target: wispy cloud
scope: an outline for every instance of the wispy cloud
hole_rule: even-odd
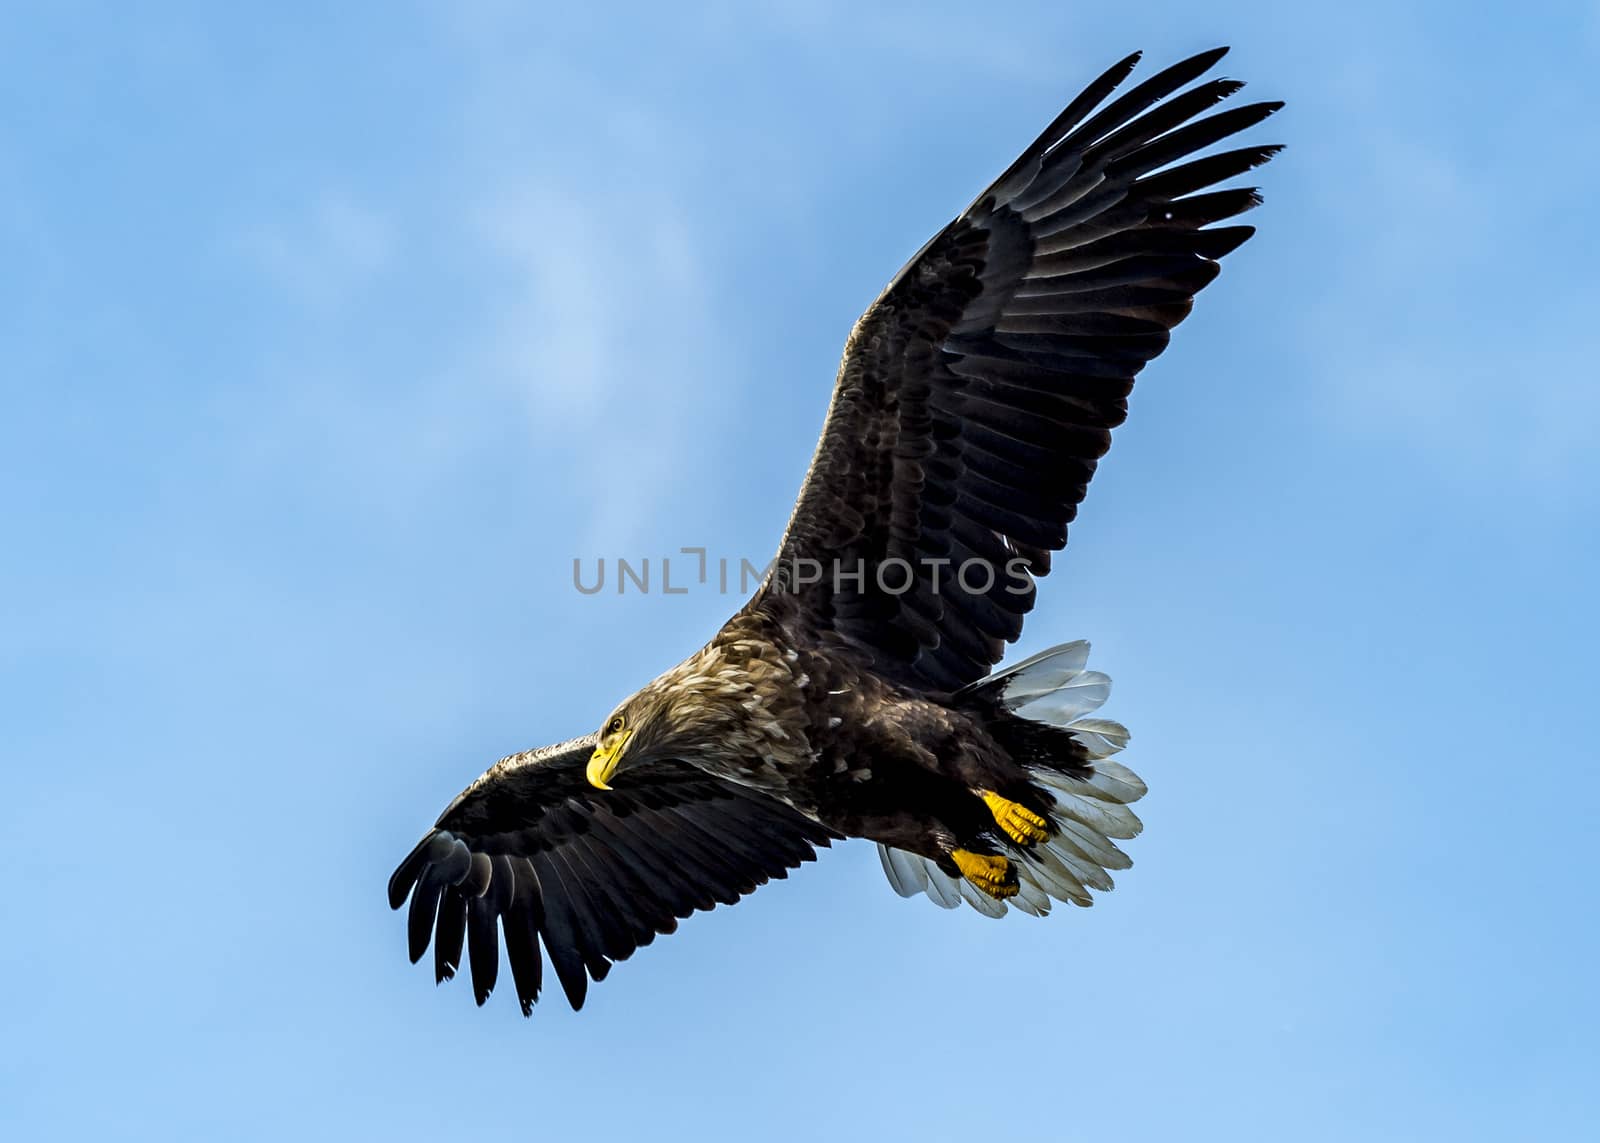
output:
[[[571,461],[596,509],[582,543],[590,548],[630,537],[676,483],[692,426],[683,412],[686,397],[718,366],[712,307],[705,282],[707,272],[691,218],[670,197],[652,192],[646,213],[635,194],[597,194],[569,185],[565,173],[540,171],[510,190],[493,192],[473,211],[472,228],[486,259],[511,270],[510,287],[496,296],[479,335],[463,347],[470,373],[511,390],[527,413],[529,442],[545,449],[572,450]]]
[[[384,208],[340,191],[325,191],[272,217],[260,218],[245,226],[233,239],[238,251],[275,285],[302,303],[323,312],[332,310],[372,278],[392,265],[399,255],[398,235]]]
[[[1395,117],[1383,76],[1368,68],[1350,77],[1344,95],[1346,137],[1311,161],[1333,160],[1314,178],[1322,233],[1306,264],[1327,267],[1307,279],[1323,295],[1303,333],[1331,420],[1349,434],[1401,446],[1462,487],[1521,485],[1525,492],[1569,496],[1574,470],[1591,465],[1600,441],[1600,392],[1589,380],[1600,341],[1589,318],[1600,302],[1591,278],[1547,254],[1572,240],[1565,222],[1587,208],[1575,199],[1576,171],[1594,160],[1567,156],[1558,93],[1496,91],[1494,99],[1526,99],[1528,121],[1549,138],[1522,137],[1515,159],[1475,134],[1447,134],[1426,117]],[[1507,160],[1521,164],[1526,176],[1512,182],[1503,177]]]
[[[251,269],[305,313],[281,339],[285,348],[240,414],[261,464],[281,465],[286,452],[368,503],[389,503],[399,512],[421,486],[459,474],[483,449],[505,447],[508,436],[549,471],[569,471],[593,510],[584,516],[588,535],[571,537],[574,551],[626,546],[693,465],[693,396],[714,389],[728,368],[717,333],[705,228],[717,220],[695,196],[695,141],[633,100],[617,100],[600,77],[564,74],[559,60],[529,59],[507,48],[506,13],[492,6],[458,14],[452,27],[471,65],[469,82],[452,90],[459,131],[433,141],[445,149],[430,160],[436,184],[370,184],[359,194],[324,192],[240,228],[232,250]],[[383,313],[350,314],[350,303],[381,283]],[[576,127],[547,113],[557,91],[564,104],[584,109]],[[396,363],[384,343],[415,343],[426,351]],[[606,137],[606,169],[596,171],[592,137]]]

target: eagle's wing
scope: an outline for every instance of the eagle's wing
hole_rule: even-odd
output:
[[[502,928],[513,980],[524,1014],[530,1014],[542,986],[541,939],[571,1007],[582,1007],[589,977],[602,981],[611,966],[697,910],[733,902],[815,856],[815,847],[828,845],[833,833],[770,798],[675,763],[631,772],[627,785],[602,794],[586,782],[583,769],[596,741],[592,736],[503,759],[458,797],[400,866],[389,881],[389,901],[398,910],[410,895],[409,940],[411,960],[418,961],[433,939],[437,981],[453,977],[466,944],[477,1003],[483,1003],[496,983],[499,965],[497,924]]]
[[[858,322],[847,344],[824,431],[772,571],[750,607],[782,592],[797,596],[806,624],[864,650],[882,672],[920,686],[951,690],[984,675],[1018,634],[1034,598],[1032,578],[1046,573],[1115,427],[1123,421],[1134,376],[1164,348],[1198,292],[1218,274],[1218,261],[1254,233],[1248,226],[1211,226],[1259,203],[1254,188],[1206,190],[1270,159],[1278,147],[1252,146],[1194,159],[1195,153],[1261,121],[1282,104],[1258,103],[1196,118],[1243,85],[1219,78],[1174,95],[1223,56],[1220,48],[1178,63],[1094,111],[1131,72],[1139,56],[1120,61],[1079,95],[1003,175],[906,265]]]

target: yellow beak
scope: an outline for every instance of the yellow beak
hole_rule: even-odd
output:
[[[631,735],[630,730],[618,733],[595,748],[587,765],[586,776],[589,783],[596,788],[602,790],[610,790],[607,780],[614,774],[622,751]]]

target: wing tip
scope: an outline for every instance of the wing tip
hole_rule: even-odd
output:
[[[397,911],[403,907],[427,862],[426,853],[438,831],[430,829],[395,869],[387,883],[387,895],[390,908]]]

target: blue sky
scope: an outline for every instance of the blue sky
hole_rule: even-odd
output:
[[[1596,1121],[1596,756],[1590,736],[1600,575],[1594,110],[1600,98],[1600,8],[1561,1],[1497,12],[1358,2],[1316,9],[1265,3],[883,7],[836,3],[536,8],[505,4],[292,6],[60,5],[0,14],[0,849],[11,877],[0,908],[0,1125],[17,1138],[541,1137],[847,1139],[1573,1139]],[[894,897],[868,844],[852,843],[735,908],[697,917],[614,972],[576,1016],[554,999],[525,1022],[503,988],[484,1009],[408,962],[383,880],[450,796],[501,754],[593,729],[618,697],[699,645],[739,599],[576,594],[572,558],[669,553],[686,544],[758,559],[773,551],[811,450],[846,329],[899,264],[1003,166],[1092,74],[1135,47],[1159,64],[1222,41],[1235,46],[1223,69],[1290,107],[1255,135],[1291,144],[1265,172],[1260,228],[1150,370],[1017,652],[1088,636],[1150,788],[1133,868],[1095,909],[995,922]]]

